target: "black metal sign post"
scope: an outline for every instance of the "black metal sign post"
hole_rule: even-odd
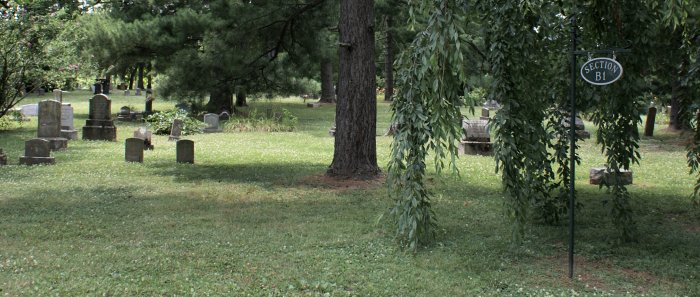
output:
[[[580,70],[581,77],[589,83],[595,85],[605,85],[613,83],[621,77],[622,73],[622,67],[614,58],[616,53],[630,52],[630,49],[619,48],[587,51],[577,50],[577,35],[576,10],[575,8],[571,18],[572,32],[572,48],[570,53],[571,73],[570,100],[570,120],[569,124],[570,132],[570,171],[568,211],[569,217],[569,243],[568,258],[569,278],[573,278],[574,270],[574,245],[575,213],[574,209],[575,205],[575,159],[576,137],[575,129],[576,117],[576,97],[577,55],[590,55],[594,53],[599,53],[612,54],[614,59],[604,58],[589,59]]]

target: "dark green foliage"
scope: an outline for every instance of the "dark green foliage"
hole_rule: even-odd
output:
[[[440,172],[444,166],[443,159],[449,156],[450,163],[455,171],[454,161],[457,153],[456,141],[460,140],[461,132],[459,123],[462,119],[460,108],[464,103],[463,90],[455,89],[454,86],[463,84],[467,76],[467,68],[459,67],[465,60],[466,48],[462,46],[464,32],[462,30],[465,20],[462,9],[453,9],[445,4],[435,8],[425,30],[418,35],[409,49],[398,58],[399,71],[396,80],[399,91],[392,105],[393,121],[397,127],[394,138],[388,172],[390,192],[397,202],[391,212],[397,222],[397,237],[404,245],[414,250],[421,244],[427,244],[435,235],[436,219],[431,207],[430,195],[423,180],[426,174],[426,165],[425,160],[430,152],[434,153],[436,171]]]
[[[154,132],[155,134],[162,135],[169,135],[171,132],[172,124],[175,119],[183,120],[182,135],[188,135],[200,133],[206,125],[202,122],[194,118],[188,116],[188,112],[181,110],[172,110],[170,111],[166,111],[156,112],[148,116],[146,120],[148,124]]]

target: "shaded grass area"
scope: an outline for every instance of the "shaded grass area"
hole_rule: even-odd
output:
[[[251,108],[286,108],[299,118],[299,130],[289,133],[228,133],[192,135],[196,152],[194,165],[175,163],[175,144],[162,135],[154,137],[155,151],[146,151],[144,164],[124,163],[124,140],[138,124],[118,122],[118,142],[71,141],[67,151],[54,153],[57,165],[26,167],[16,165],[23,150],[23,142],[36,134],[35,119],[20,129],[0,132],[0,145],[8,154],[12,166],[0,167],[0,294],[33,296],[42,295],[148,295],[357,296],[489,296],[603,295],[694,296],[700,291],[700,213],[689,200],[694,177],[688,175],[678,134],[661,130],[656,137],[642,140],[642,163],[633,167],[635,184],[629,188],[641,237],[637,243],[620,243],[604,202],[608,197],[604,190],[587,184],[587,169],[605,162],[593,140],[581,143],[583,161],[577,172],[577,195],[584,206],[577,215],[576,275],[572,281],[566,277],[566,225],[547,226],[533,220],[522,246],[511,246],[509,224],[503,214],[503,197],[492,157],[464,156],[458,160],[461,176],[445,175],[428,177],[439,226],[436,243],[414,254],[400,250],[393,240],[393,230],[386,216],[392,205],[382,181],[367,184],[331,183],[321,177],[332,159],[333,139],[326,134],[334,118],[334,105],[307,109],[299,98],[279,100],[251,102]],[[71,94],[78,116],[86,116],[88,94]],[[386,165],[390,139],[377,137],[379,164]],[[379,103],[378,136],[389,124],[388,104]],[[142,99],[113,97],[113,113],[126,101]],[[173,104],[156,100],[162,111]],[[77,130],[85,123],[76,119]]]

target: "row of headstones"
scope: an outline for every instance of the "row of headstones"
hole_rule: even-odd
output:
[[[148,149],[144,139],[135,137],[133,138],[127,138],[125,142],[125,160],[128,162],[135,162],[144,163],[144,151]],[[176,141],[176,162],[181,163],[187,163],[194,164],[194,141],[184,139]]]

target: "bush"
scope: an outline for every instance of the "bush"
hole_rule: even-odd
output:
[[[231,118],[223,127],[224,130],[230,132],[246,132],[251,131],[274,132],[289,132],[294,131],[298,123],[298,118],[286,109],[283,109],[279,112],[273,112],[271,108],[264,113],[260,113],[254,109],[247,114],[244,114],[239,117]]]
[[[175,119],[183,120],[182,135],[188,135],[201,133],[206,124],[198,120],[188,116],[187,112],[182,110],[172,110],[170,111],[164,111],[156,112],[146,117],[146,119],[153,133],[161,135],[170,135],[172,124]]]

